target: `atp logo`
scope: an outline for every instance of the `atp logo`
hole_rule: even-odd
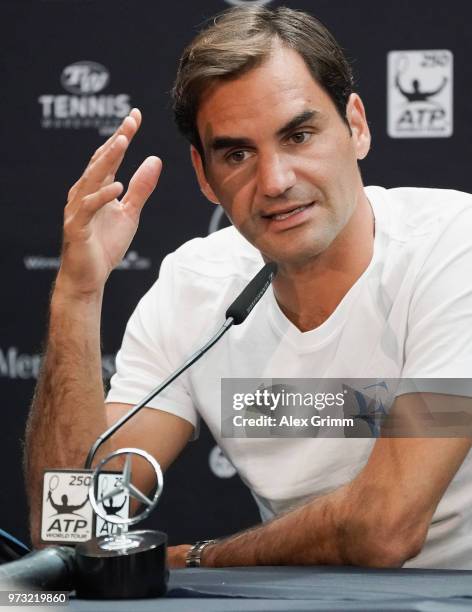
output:
[[[393,51],[388,54],[388,134],[394,138],[450,137],[453,133],[453,54],[448,50],[430,50],[428,51]]]
[[[72,543],[87,541],[92,536],[93,514],[88,495],[88,490],[91,480],[91,474],[85,470],[74,472],[63,470],[46,471],[43,482],[43,496],[41,530],[41,538],[43,542]]]
[[[124,490],[122,486],[122,479],[121,474],[116,474],[102,473],[99,477],[98,489],[101,501],[100,506],[106,516],[121,517],[127,519],[129,516],[130,496]],[[102,517],[97,514],[96,519],[95,534],[97,537],[118,533],[119,530],[117,525],[107,521]],[[113,493],[113,495],[108,494]]]

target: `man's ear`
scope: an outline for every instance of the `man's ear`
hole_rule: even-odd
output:
[[[351,129],[353,140],[357,155],[357,159],[361,160],[365,158],[370,150],[371,136],[366,117],[364,106],[362,101],[358,94],[352,93],[349,98],[346,109],[346,116]]]
[[[200,188],[202,192],[206,197],[209,201],[215,204],[219,204],[218,198],[217,198],[207,180],[202,158],[200,154],[196,148],[192,144],[190,149],[192,165],[193,165],[197,178]]]

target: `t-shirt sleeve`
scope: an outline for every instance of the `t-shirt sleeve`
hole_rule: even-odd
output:
[[[404,383],[404,392],[407,392],[406,379],[459,379],[455,382],[450,380],[442,392],[438,385],[418,390],[469,395],[472,378],[472,240],[469,233],[472,228],[472,198],[471,205],[465,208],[449,222],[438,235],[434,244],[427,254],[421,268],[418,272],[416,286],[410,302],[407,339],[405,345],[405,358],[402,376]]]
[[[158,279],[140,301],[127,324],[122,344],[116,358],[116,372],[111,379],[109,392],[106,398],[106,403],[114,402],[135,404],[140,401],[171,374],[183,361],[175,349],[176,344],[173,340],[178,332],[178,323],[175,319],[175,282],[173,266],[173,254],[166,257],[162,263]],[[148,402],[147,406],[169,412],[187,420],[198,430],[198,415],[186,385],[186,378],[185,374],[178,378],[156,397]]]

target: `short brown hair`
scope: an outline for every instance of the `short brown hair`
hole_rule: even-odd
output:
[[[178,128],[191,144],[203,155],[201,143],[196,124],[196,118],[201,95],[207,87],[216,81],[234,79],[262,63],[270,53],[275,39],[301,55],[314,78],[331,98],[339,114],[346,122],[346,107],[348,99],[353,90],[353,77],[351,68],[341,48],[333,36],[321,22],[307,13],[285,7],[270,9],[258,5],[231,8],[217,15],[207,27],[199,33],[185,49],[180,61],[175,83],[172,91],[174,116]]]

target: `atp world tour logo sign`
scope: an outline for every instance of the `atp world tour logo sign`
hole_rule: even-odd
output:
[[[388,54],[388,134],[393,138],[441,138],[453,136],[453,56],[450,50],[434,50],[392,51]]]

